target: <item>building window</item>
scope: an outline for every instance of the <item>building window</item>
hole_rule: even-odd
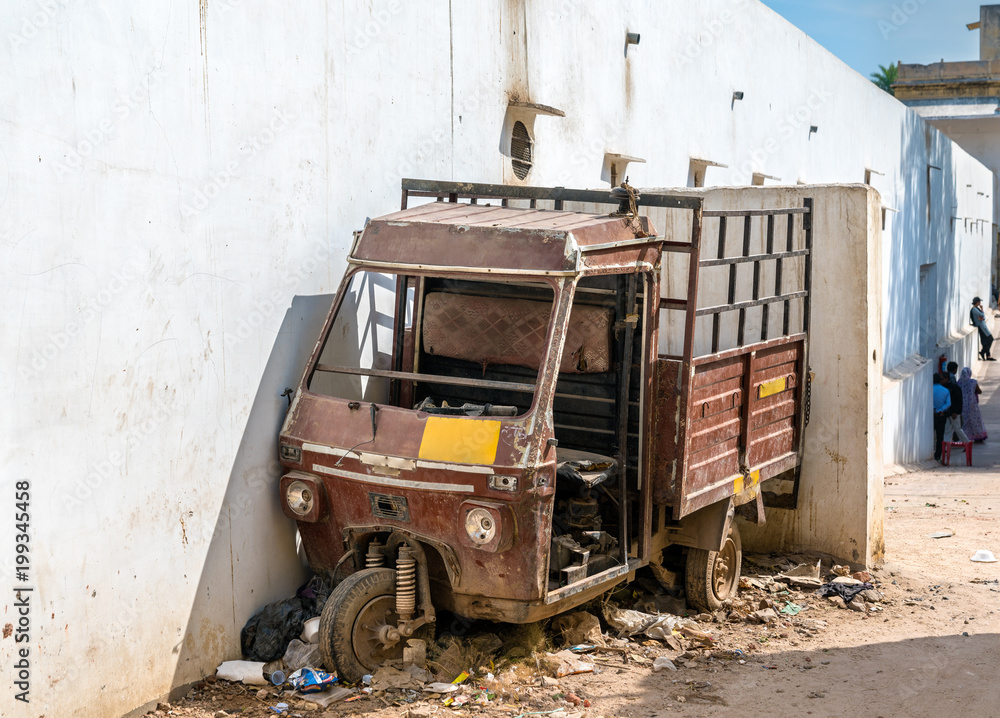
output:
[[[517,120],[512,127],[510,153],[513,172],[518,179],[525,179],[532,167],[532,141],[527,129],[523,122]]]

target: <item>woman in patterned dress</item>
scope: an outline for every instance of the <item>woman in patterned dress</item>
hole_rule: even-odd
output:
[[[979,405],[979,396],[982,392],[976,380],[972,378],[971,369],[967,367],[962,369],[959,381],[957,383],[963,394],[963,402],[962,425],[965,432],[973,441],[982,442],[988,437],[982,418]]]

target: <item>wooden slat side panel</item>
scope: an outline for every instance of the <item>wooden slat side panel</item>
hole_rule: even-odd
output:
[[[795,421],[792,417],[786,420],[770,425],[768,433],[752,441],[748,453],[748,464],[752,467],[773,459],[784,454],[795,450]]]
[[[693,382],[693,387],[696,389],[730,378],[742,376],[743,370],[743,362],[741,357],[733,357],[733,358],[722,360],[708,364],[703,365],[698,367]]]

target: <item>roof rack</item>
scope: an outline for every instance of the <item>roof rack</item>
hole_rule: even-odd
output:
[[[481,199],[500,199],[502,206],[507,206],[509,200],[529,200],[531,208],[535,208],[538,200],[554,202],[554,210],[562,210],[564,202],[619,205],[620,200],[612,195],[610,190],[592,190],[505,185],[428,180],[403,178],[401,183],[402,189],[401,209],[407,209],[409,197],[435,197],[440,201],[457,202],[461,199],[467,199],[474,205]],[[640,206],[682,209],[702,209],[703,198],[697,197],[650,192],[641,193],[636,203]]]

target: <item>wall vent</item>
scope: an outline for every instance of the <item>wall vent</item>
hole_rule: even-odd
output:
[[[510,153],[513,172],[518,179],[525,179],[532,166],[532,141],[527,129],[523,122],[517,120],[512,127]]]

